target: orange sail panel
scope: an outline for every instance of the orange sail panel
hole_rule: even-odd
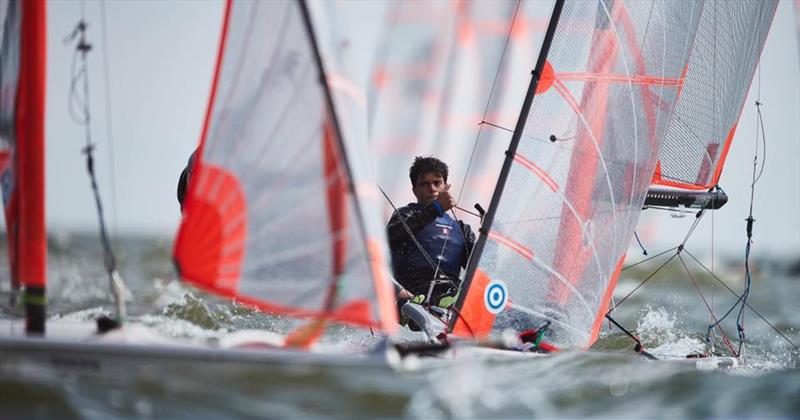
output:
[[[384,251],[367,245],[367,238],[384,235],[378,211],[365,211],[356,185],[371,183],[363,175],[364,160],[350,142],[364,139],[355,134],[353,116],[362,115],[349,108],[349,99],[340,100],[339,94],[353,96],[352,89],[328,91],[313,35],[300,2],[250,2],[228,1],[216,73],[195,169],[189,187],[174,255],[182,279],[212,293],[228,297],[267,312],[312,320],[288,335],[287,344],[306,347],[319,338],[330,321],[390,331],[396,326],[396,313],[385,309],[393,299],[384,292],[392,288],[377,263]],[[338,110],[349,116],[344,125],[336,119]],[[337,86],[348,86],[345,73],[337,78]]]

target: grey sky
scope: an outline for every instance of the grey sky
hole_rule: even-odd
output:
[[[115,1],[106,3],[113,153],[106,125],[103,36],[99,2],[89,0],[83,4],[89,26],[88,38],[94,45],[89,64],[94,141],[99,145],[96,156],[100,186],[110,225],[121,233],[139,232],[158,233],[170,238],[177,228],[179,213],[175,192],[178,176],[189,154],[197,144],[207,102],[218,41],[223,5],[219,0],[176,2]],[[761,59],[761,98],[767,133],[767,166],[756,190],[756,253],[800,256],[800,61],[794,9],[790,1],[781,1]],[[96,229],[96,216],[81,148],[85,143],[83,129],[69,118],[67,103],[73,47],[61,43],[81,17],[81,1],[50,1],[48,12],[47,183],[47,224],[51,231]],[[719,252],[738,253],[744,249],[744,222],[747,212],[755,133],[755,92],[760,84],[754,80],[721,181],[730,198],[729,204],[714,216],[715,243]],[[639,229],[649,246],[654,249],[679,242],[692,216],[678,220],[660,212],[645,215]],[[694,247],[708,249],[711,236],[710,215],[696,235]]]

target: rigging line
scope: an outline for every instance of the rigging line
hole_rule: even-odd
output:
[[[648,258],[630,265],[623,268],[622,269],[621,271],[624,271],[639,265],[643,264],[659,257],[663,255],[672,251],[676,250],[678,248],[677,246],[661,252],[660,253]]]
[[[123,320],[126,316],[124,297],[125,285],[117,270],[116,261],[108,236],[104,217],[103,208],[96,176],[94,169],[94,159],[92,154],[95,146],[92,142],[91,125],[88,66],[87,55],[92,46],[86,40],[85,34],[87,26],[85,21],[81,20],[68,38],[69,42],[77,37],[76,51],[81,57],[81,76],[84,99],[83,104],[84,129],[86,144],[82,151],[86,156],[87,171],[89,175],[97,213],[100,238],[104,254],[104,262],[110,285],[115,300],[117,313],[117,321]],[[72,94],[77,93],[73,89]]]
[[[759,312],[752,306],[748,303],[744,301],[744,305],[769,326],[786,341],[796,349],[800,350],[800,347],[792,341]],[[693,259],[704,269],[718,282],[737,298],[741,299],[743,297],[739,295],[732,289],[721,279],[713,273],[689,251],[685,250],[686,253]]]
[[[696,218],[683,240],[679,246],[679,252],[690,238],[693,233],[701,220],[705,214],[705,208],[697,212]]]
[[[643,254],[643,255],[647,256],[648,254],[648,253],[641,241],[639,237],[638,238],[638,234],[635,230],[634,232],[634,236],[638,244],[642,250]]]
[[[478,125],[481,126],[485,124],[491,126],[508,132],[513,133],[513,130],[509,129],[505,127],[500,126],[487,121],[482,120]]]
[[[615,320],[607,313],[605,316],[611,324],[612,323],[620,329],[624,333],[634,340],[636,344],[635,348],[634,348],[636,352],[641,354],[649,359],[654,360],[659,360],[650,353],[644,350],[644,347],[640,339],[633,334],[625,328]]]
[[[652,278],[664,267],[674,259],[680,253],[675,253],[655,270],[630,292],[623,297],[620,301],[616,303],[615,307],[610,310],[609,313],[617,308],[625,301],[634,293]]]
[[[109,153],[109,170],[111,197],[111,205],[113,225],[112,239],[118,239],[119,224],[119,220],[117,216],[117,196],[115,168],[114,145],[113,136],[111,96],[109,53],[108,52],[108,38],[107,25],[106,0],[100,0],[101,31],[103,54],[105,97],[106,134]]]
[[[404,228],[406,232],[423,255],[431,266],[433,269],[437,265],[434,263],[432,258],[418,241],[406,221],[399,212],[397,208],[387,194],[380,185],[376,183],[376,185],[380,191],[389,203],[393,209],[393,214],[397,216]],[[399,283],[394,279],[392,281],[399,285]]]
[[[496,72],[492,85],[489,96],[487,99],[485,109],[478,128],[465,172],[463,178],[462,184],[456,201],[460,203],[472,164],[473,162],[484,123],[491,125],[491,123],[485,122],[494,93],[496,86],[506,55],[508,47],[519,10],[521,4],[521,0],[517,0],[517,4],[510,23]]]
[[[706,337],[706,342],[710,342],[710,336],[715,326],[723,337],[723,342],[728,348],[734,356],[739,357],[738,351],[734,350],[727,335],[720,324],[721,320],[717,320],[711,307],[702,292],[697,282],[691,273],[681,255],[678,255],[679,260],[698,293],[699,296],[709,312],[711,317],[716,323],[709,325]]]
[[[758,133],[759,127],[761,131],[762,147],[762,154],[761,167],[757,177],[755,177],[753,184],[757,183],[760,179],[763,173],[765,167],[766,161],[766,142],[765,131],[761,109],[762,102],[758,101],[756,102],[757,108],[757,116],[758,124],[756,130],[757,130],[756,141],[756,157],[753,159],[757,158],[758,146],[757,139],[758,141]]]

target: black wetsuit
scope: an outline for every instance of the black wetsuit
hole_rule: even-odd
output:
[[[456,292],[459,285],[460,269],[466,265],[469,254],[475,244],[475,237],[469,225],[456,221],[448,215],[435,202],[425,206],[415,203],[398,209],[389,221],[387,228],[392,258],[392,267],[396,280],[406,289],[415,295],[428,294],[431,281],[435,276],[437,260],[439,261],[439,278],[445,277],[453,281],[448,285],[437,286],[431,296],[431,302],[436,303],[439,297]],[[430,261],[410,237],[408,230],[412,233],[421,247],[426,251]],[[400,217],[404,219],[404,224]]]

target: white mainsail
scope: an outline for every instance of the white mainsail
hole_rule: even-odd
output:
[[[485,246],[459,302],[460,314],[452,325],[456,335],[481,337],[501,335],[507,328],[518,332],[551,323],[545,341],[556,349],[586,348],[595,341],[644,200],[676,100],[702,9],[702,3],[647,1],[567,2],[564,4],[528,115],[520,115],[518,148],[511,157],[505,191],[493,201],[494,221],[484,238]]]
[[[214,293],[227,296],[270,312],[321,321],[334,321],[391,332],[397,327],[391,285],[386,272],[384,234],[377,213],[362,205],[359,185],[372,185],[364,174],[363,158],[349,142],[360,140],[357,124],[339,124],[336,107],[348,105],[335,94],[331,101],[304,2],[249,2],[229,1],[227,7],[215,79],[200,148],[174,253],[182,279]],[[359,116],[354,112],[346,113],[351,119]]]
[[[683,85],[659,157],[659,162],[653,181],[656,184],[687,189],[708,189],[717,185],[723,168],[754,73],[778,4],[773,0],[755,1],[705,1],[698,31],[685,72]]]
[[[468,208],[475,202],[487,207],[500,167],[501,157],[511,135],[499,127],[481,126],[482,120],[501,127],[512,127],[525,93],[513,88],[527,82],[527,76],[536,56],[533,39],[541,36],[532,17],[542,2],[490,1],[398,2],[390,5],[382,42],[374,67],[370,89],[370,147],[378,182],[395,205],[404,205],[413,199],[407,170],[416,156],[435,156],[448,164],[454,189],[462,206]],[[384,207],[384,216],[387,221],[393,210],[387,201]],[[458,212],[467,222],[477,224],[478,220],[462,212]],[[508,58],[500,65],[504,53]],[[515,13],[518,17],[512,29]]]

